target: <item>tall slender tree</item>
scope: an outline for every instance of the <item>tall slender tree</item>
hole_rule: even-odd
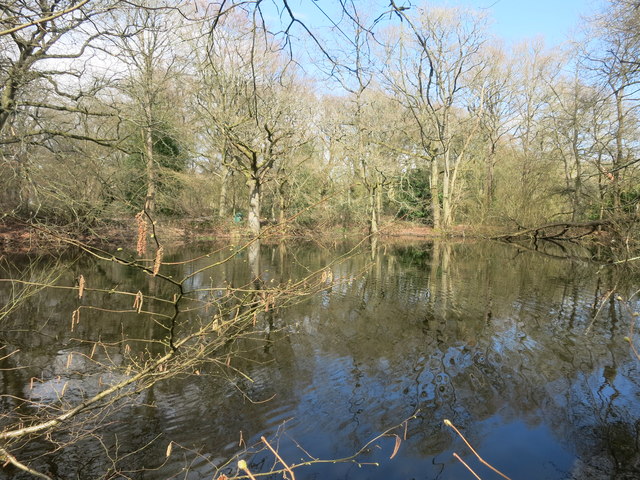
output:
[[[430,183],[433,220],[435,228],[448,229],[453,223],[460,168],[464,162],[470,140],[477,129],[478,119],[462,115],[470,87],[482,70],[479,53],[484,40],[485,17],[469,10],[437,8],[421,9],[413,17],[392,1],[391,5],[408,26],[408,31],[400,30],[393,43],[388,46],[388,64],[393,66],[387,77],[390,86],[411,114],[418,127],[422,156],[429,159],[431,167]]]

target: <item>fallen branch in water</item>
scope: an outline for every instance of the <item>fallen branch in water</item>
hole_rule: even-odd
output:
[[[587,222],[563,222],[548,224],[526,229],[511,233],[491,237],[491,239],[509,241],[519,238],[547,239],[566,240],[575,240],[584,237],[593,233],[599,228],[610,224],[611,222],[603,220],[598,220]],[[564,235],[571,230],[576,231],[574,235]]]

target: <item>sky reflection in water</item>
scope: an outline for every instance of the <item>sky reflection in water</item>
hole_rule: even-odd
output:
[[[157,407],[128,410],[124,424],[110,427],[109,435],[130,432],[119,440],[130,450],[161,433],[164,440],[131,461],[141,466],[156,467],[169,440],[189,448],[156,472],[147,472],[142,478],[172,478],[188,463],[188,478],[210,478],[224,460],[238,451],[239,432],[249,445],[264,435],[279,445],[279,454],[291,464],[309,458],[305,451],[317,458],[337,458],[351,455],[372,438],[418,412],[408,424],[405,439],[393,460],[394,438],[383,438],[360,459],[362,463],[379,462],[380,467],[328,463],[298,469],[296,479],[461,479],[474,477],[451,455],[456,451],[486,480],[498,477],[477,461],[460,439],[442,421],[450,418],[485,459],[514,479],[628,479],[640,476],[638,434],[640,411],[638,364],[623,338],[628,335],[631,319],[615,300],[600,303],[615,284],[622,296],[632,291],[637,279],[620,283],[611,271],[579,261],[566,261],[505,245],[481,243],[413,245],[373,245],[332,269],[336,286],[272,317],[273,330],[265,323],[257,326],[262,333],[244,344],[245,355],[236,365],[253,380],[200,376],[157,385],[143,399]],[[256,271],[277,282],[327,264],[337,252],[306,245],[262,246],[258,266],[249,267],[243,254],[215,273],[194,277],[193,287],[227,283],[234,285],[246,283]],[[113,268],[94,272],[91,285],[135,285],[144,280]],[[116,335],[120,325],[96,313],[91,325],[105,335]],[[33,352],[43,358],[24,360],[36,368],[55,361],[56,355],[45,343]],[[33,302],[45,302],[62,318],[70,317],[72,306],[50,296]],[[273,466],[273,456],[259,453],[248,462],[255,472]],[[201,253],[181,251],[174,259]],[[34,372],[23,372],[25,384]],[[127,429],[139,422],[135,435]]]

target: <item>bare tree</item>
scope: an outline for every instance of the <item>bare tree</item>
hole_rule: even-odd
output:
[[[346,46],[338,48],[337,63],[333,63],[333,74],[343,89],[349,93],[348,102],[349,107],[342,117],[334,119],[340,122],[344,134],[341,138],[346,156],[345,160],[353,163],[354,169],[366,191],[369,229],[369,234],[378,234],[379,228],[383,181],[383,175],[379,167],[379,154],[377,150],[376,141],[372,134],[376,120],[370,117],[373,96],[367,95],[373,87],[376,59],[373,50],[375,43],[373,31],[376,22],[368,19],[367,14],[362,7],[352,1],[344,3],[344,18],[340,25],[336,27],[336,34],[340,42]]]
[[[580,77],[580,71],[576,69],[573,79],[564,79],[551,86],[554,95],[551,108],[550,120],[553,126],[552,133],[557,151],[563,162],[566,187],[566,194],[570,200],[570,215],[573,222],[584,220],[588,204],[588,175],[594,174],[593,170],[589,171],[589,166],[598,148],[597,141],[599,132],[592,132],[590,122],[601,108],[601,98],[597,90],[585,84]],[[602,124],[592,126],[600,130]]]
[[[559,75],[561,62],[559,56],[545,50],[543,43],[537,40],[532,42],[525,42],[514,47],[514,71],[513,80],[515,98],[514,133],[518,155],[515,177],[507,188],[512,190],[508,204],[504,206],[506,216],[517,224],[528,223],[535,224],[548,219],[550,208],[550,195],[549,182],[556,182],[557,176],[550,173],[550,164],[557,166],[556,162],[549,160],[551,130],[545,122],[550,117],[549,108],[553,93],[550,87]]]
[[[13,173],[14,181],[5,194],[6,206],[21,204],[25,207],[38,201],[33,199],[38,186],[30,180],[31,163],[37,152],[58,151],[62,148],[56,142],[90,142],[104,146],[110,145],[114,139],[109,133],[94,129],[90,117],[108,118],[111,114],[107,109],[98,107],[92,100],[102,84],[92,81],[87,73],[97,42],[105,33],[104,15],[118,4],[117,0],[92,2],[82,1],[47,1],[14,0],[0,4],[0,144],[2,148],[2,169]]]
[[[263,186],[275,163],[285,159],[307,142],[306,133],[300,129],[305,109],[303,87],[295,74],[295,65],[281,55],[281,45],[253,19],[239,14],[227,17],[210,35],[198,74],[202,87],[198,96],[198,107],[202,115],[204,128],[209,139],[217,146],[223,166],[234,170],[244,176],[249,196],[248,226],[253,235],[259,235]]]
[[[393,2],[392,6],[400,17],[405,20],[409,31],[400,31],[393,43],[388,46],[388,64],[392,65],[387,81],[404,106],[409,110],[418,127],[422,156],[431,162],[431,197],[434,227],[446,229],[452,225],[460,170],[470,141],[477,128],[477,119],[462,115],[470,85],[482,70],[479,54],[483,41],[484,18],[476,13],[459,9],[449,9],[437,8],[419,11],[413,17]],[[443,173],[440,186],[440,163]]]
[[[640,3],[636,0],[611,0],[605,11],[591,21],[591,34],[599,40],[591,51],[584,54],[588,64],[596,74],[602,85],[608,89],[611,95],[616,114],[615,121],[615,148],[609,173],[612,178],[612,197],[614,209],[619,212],[622,206],[623,182],[625,170],[628,165],[626,161],[630,135],[628,121],[633,115],[633,111],[638,108],[638,94],[640,90],[640,65],[638,61],[640,50],[640,37],[638,33],[640,26]]]
[[[482,53],[485,70],[478,83],[471,86],[478,101],[473,108],[479,114],[480,132],[486,144],[486,151],[484,155],[484,177],[482,197],[482,205],[480,223],[486,223],[493,208],[495,200],[495,177],[496,163],[499,157],[498,149],[508,135],[512,133],[515,102],[515,93],[513,83],[513,64],[500,46],[491,45],[484,48]]]

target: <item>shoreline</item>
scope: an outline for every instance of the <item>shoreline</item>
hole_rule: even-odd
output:
[[[86,245],[98,248],[136,250],[137,228],[135,218],[108,219],[99,226],[87,228],[82,233],[69,227],[31,224],[14,219],[0,220],[0,254],[54,253],[72,246]],[[161,244],[174,245],[184,245],[197,242],[240,241],[249,241],[252,237],[245,226],[232,223],[217,223],[208,219],[160,219],[155,222],[155,231]],[[380,231],[374,236],[380,241],[395,241],[466,240],[476,240],[499,239],[501,235],[508,239],[507,227],[458,225],[453,226],[447,231],[439,231],[428,225],[390,219],[382,224]],[[263,229],[261,239],[264,243],[287,241],[313,241],[323,243],[352,238],[365,239],[370,236],[365,226],[354,226],[351,230],[340,227],[311,229],[288,225],[283,228],[276,224],[268,224]],[[581,243],[585,244],[594,240],[607,244],[608,233],[598,231],[596,235],[583,237]]]
[[[82,233],[60,226],[40,225],[36,224],[32,225],[15,220],[0,221],[0,253],[6,254],[17,253],[42,253],[56,251],[78,243],[99,247],[112,246],[135,249],[137,232],[134,217],[130,219],[116,219],[99,226],[87,229]],[[207,224],[199,219],[170,220],[162,219],[156,222],[157,235],[163,243],[180,244],[226,240],[251,239],[250,235],[245,227],[232,224]],[[424,240],[444,238],[487,238],[486,232],[480,233],[479,229],[466,226],[455,226],[448,232],[438,232],[428,225],[399,221],[390,221],[382,225],[377,236],[380,240],[388,239],[409,240]],[[280,229],[278,225],[267,225],[263,231],[263,241],[283,240],[302,241],[326,241],[353,237],[365,238],[369,235],[365,228],[355,227],[349,231],[340,227],[320,229],[312,229],[292,228]]]

